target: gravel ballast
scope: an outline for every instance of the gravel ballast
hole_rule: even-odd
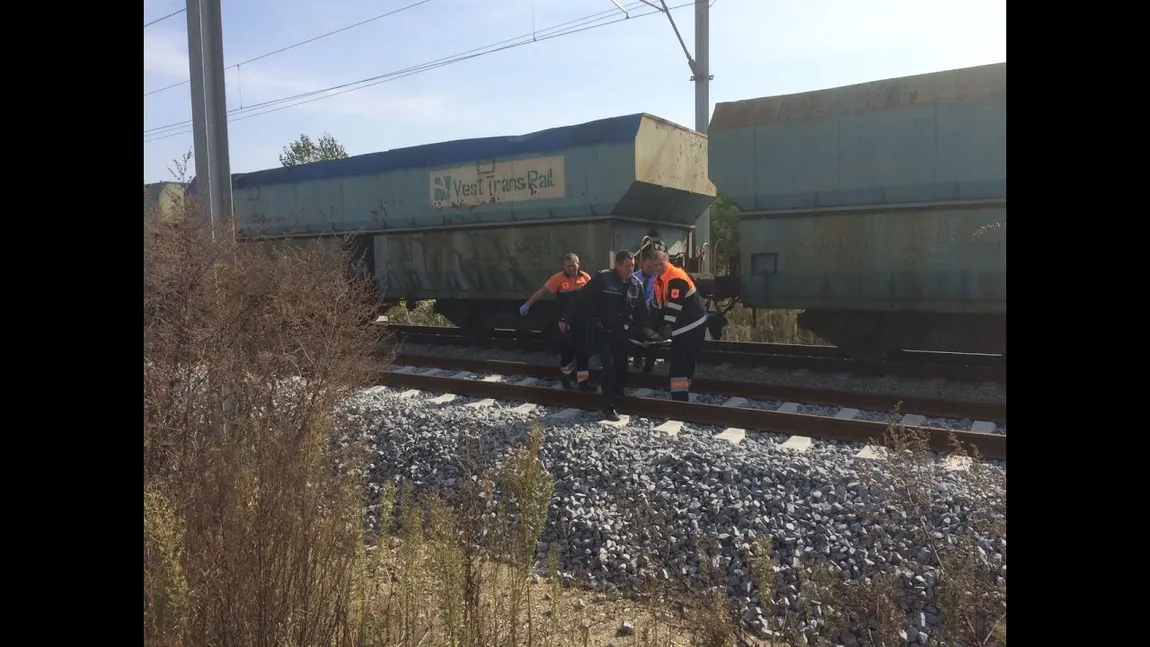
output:
[[[800,610],[812,602],[800,594],[799,567],[803,559],[857,579],[889,573],[900,579],[905,605],[922,616],[919,629],[906,637],[913,644],[929,644],[940,623],[940,610],[933,605],[938,574],[930,546],[917,538],[922,535],[944,546],[964,530],[978,504],[972,501],[966,472],[950,472],[936,465],[929,505],[922,515],[908,514],[902,503],[885,499],[879,492],[891,482],[883,462],[857,459],[858,445],[818,441],[804,454],[778,447],[787,436],[763,433],[735,445],[713,437],[721,430],[685,424],[677,437],[652,430],[660,421],[635,418],[622,427],[605,427],[594,413],[584,412],[565,420],[549,416],[558,410],[540,407],[526,414],[511,410],[519,403],[497,402],[493,407],[465,407],[476,398],[459,398],[447,404],[429,404],[430,393],[399,399],[399,390],[377,387],[355,396],[344,411],[350,440],[365,440],[373,445],[369,504],[378,507],[379,485],[403,478],[422,488],[453,488],[465,478],[463,453],[487,469],[520,444],[535,421],[546,430],[540,459],[556,480],[540,557],[555,543],[564,579],[609,590],[638,590],[661,581],[697,580],[702,573],[716,568],[722,578],[708,582],[725,589],[749,628],[777,630],[782,609]],[[777,596],[783,608],[770,610],[752,582],[749,565],[756,540],[767,537],[774,546]],[[978,537],[979,552],[999,571],[1000,584],[1005,589],[1005,535]],[[1005,477],[1005,465],[984,463],[981,468]],[[820,615],[803,613],[805,626],[818,626]],[[858,636],[843,636],[841,644],[858,644]]]

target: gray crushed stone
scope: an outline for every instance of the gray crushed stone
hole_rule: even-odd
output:
[[[620,428],[602,426],[591,411],[563,421],[534,413],[514,413],[514,404],[498,402],[488,409],[459,406],[469,398],[438,406],[427,401],[434,393],[398,400],[397,391],[378,387],[355,396],[342,413],[348,431],[342,442],[367,441],[372,447],[368,509],[378,514],[380,484],[406,478],[420,488],[453,488],[468,476],[467,461],[474,471],[499,464],[537,421],[546,430],[541,462],[557,478],[539,554],[540,560],[554,543],[564,579],[618,592],[678,578],[726,590],[748,627],[762,632],[779,628],[783,609],[800,610],[807,603],[797,579],[803,559],[858,579],[889,572],[902,579],[903,604],[924,613],[918,644],[937,630],[940,620],[935,598],[938,573],[931,551],[916,534],[923,522],[932,538],[943,546],[967,526],[986,489],[967,487],[967,473],[938,470],[927,510],[913,514],[869,488],[860,472],[870,469],[881,484],[890,481],[882,461],[855,460],[856,444],[817,441],[808,452],[796,453],[778,447],[786,435],[752,434],[738,446],[713,438],[721,429],[687,425],[674,438],[651,429],[662,421],[637,419]],[[760,598],[749,571],[755,540],[761,536],[773,541],[779,608]],[[982,557],[999,572],[1000,586],[1006,587],[1006,536],[978,537]],[[1005,464],[984,461],[983,468],[1005,479]],[[865,636],[849,635],[841,644],[866,644]],[[716,567],[719,575],[706,579],[707,566]]]

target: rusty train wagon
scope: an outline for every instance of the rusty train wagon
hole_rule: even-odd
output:
[[[354,235],[354,246],[373,274],[385,303],[434,299],[436,311],[458,326],[482,334],[494,328],[548,329],[557,315],[553,299],[537,304],[526,318],[518,316],[517,308],[557,270],[565,253],[578,253],[587,272],[611,266],[616,249],[636,250],[645,237],[661,239],[671,245],[670,253],[694,257],[693,223],[717,195],[707,176],[707,137],[649,114],[635,114],[516,136],[450,141],[233,176],[233,203],[241,236],[288,236],[297,240]]]
[[[755,308],[803,309],[799,324],[856,356],[881,356],[901,348],[1005,354],[1006,280],[1006,63],[872,82],[811,92],[716,104],[709,130],[709,177],[742,211],[739,291],[744,305]]]

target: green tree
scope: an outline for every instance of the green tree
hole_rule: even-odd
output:
[[[720,194],[710,209],[711,218],[710,235],[715,272],[724,274],[729,272],[732,262],[737,263],[739,256],[739,225],[741,218],[741,213],[737,206],[726,197]]]
[[[347,151],[329,134],[325,133],[314,141],[306,134],[302,134],[297,140],[284,147],[279,159],[282,165],[286,167],[326,160],[348,158]]]

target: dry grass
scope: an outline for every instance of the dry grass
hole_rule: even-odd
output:
[[[369,283],[348,276],[343,260],[314,247],[270,255],[253,245],[238,245],[223,232],[216,242],[193,211],[162,222],[146,211],[144,225],[144,404],[145,632],[149,645],[332,644],[347,640],[357,549],[362,533],[362,488],[357,479],[333,469],[324,444],[332,430],[331,410],[377,369],[368,354],[378,334],[370,327]]]
[[[346,258],[315,247],[271,254],[221,235],[215,243],[194,217],[161,222],[145,216],[144,301],[144,634],[148,645],[449,646],[514,646],[665,645],[709,647],[759,644],[740,629],[721,590],[706,585],[726,579],[727,572],[704,572],[701,582],[680,582],[648,588],[643,598],[615,599],[563,585],[553,551],[545,564],[535,562],[555,483],[538,458],[544,433],[538,427],[497,467],[475,467],[459,488],[422,492],[402,482],[384,488],[381,517],[368,525],[364,518],[363,448],[333,441],[344,433],[333,413],[345,397],[368,382],[381,363],[369,355],[380,334],[374,326],[369,281],[346,271]],[[902,599],[894,577],[862,581],[811,568],[801,585],[821,611],[784,609],[775,597],[777,550],[762,542],[746,551],[765,615],[781,618],[774,644],[838,644],[841,627],[871,624],[872,645],[892,645],[914,625],[917,600]],[[972,493],[962,504],[979,511],[974,520],[1002,536],[1003,546],[986,549],[972,530],[946,545],[929,544],[938,566],[926,601],[944,618],[949,643],[1005,645],[1005,573],[995,565],[1005,557],[1003,521],[988,511],[1005,511],[1004,486],[976,468]],[[894,502],[880,513],[918,518],[940,476],[911,441],[885,466],[896,478],[873,475],[872,487]],[[633,635],[615,635],[622,620],[633,622]],[[779,335],[783,322],[762,325]],[[379,537],[364,532],[365,526],[381,529]],[[936,529],[922,527],[929,543]],[[701,541],[701,555],[715,549]]]
[[[416,303],[416,308],[410,310],[403,304],[393,306],[384,313],[390,323],[398,325],[449,326],[455,325],[444,317],[434,311],[434,300],[424,300]]]
[[[902,580],[912,578],[904,563],[887,565],[879,575],[864,577],[829,560],[819,563],[804,555],[796,569],[798,589],[806,604],[792,607],[777,592],[794,584],[785,584],[778,567],[778,553],[768,538],[757,539],[750,569],[763,607],[773,612],[775,625],[771,628],[776,644],[821,646],[859,644],[877,647],[893,647],[928,639],[930,645],[957,645],[1006,646],[1006,491],[1004,474],[981,463],[977,454],[969,455],[953,440],[951,455],[973,459],[952,500],[968,521],[945,538],[931,521],[931,512],[960,514],[956,510],[940,509],[935,499],[946,470],[929,453],[926,431],[891,425],[881,442],[891,448],[885,461],[859,461],[859,479],[883,504],[873,507],[859,507],[853,511],[859,520],[871,526],[872,539],[890,545],[900,541],[924,547],[916,557],[925,570],[922,584],[908,596]],[[876,524],[885,519],[895,519],[909,531],[893,538]],[[941,617],[942,627],[929,637],[921,622],[929,614]],[[848,629],[865,637],[861,643],[844,632]]]
[[[723,340],[816,345],[830,345],[815,334],[798,327],[797,318],[802,310],[753,310],[738,304],[725,314],[727,323],[723,330]]]
[[[826,341],[816,335],[800,328],[797,323],[797,318],[801,310],[760,310],[754,311],[737,304],[726,314],[727,324],[723,331],[723,341],[746,341],[818,345],[829,345]],[[446,318],[434,312],[434,300],[418,301],[415,309],[409,311],[403,303],[392,307],[385,313],[392,324],[402,325],[453,326]]]
[[[575,647],[613,645],[659,646],[732,645],[735,635],[725,610],[717,614],[705,607],[616,598],[563,585],[554,552],[544,565],[534,564],[551,497],[552,479],[537,457],[543,440],[543,429],[535,426],[523,445],[516,449],[504,466],[473,474],[455,491],[425,491],[416,497],[407,483],[386,485],[382,495],[384,537],[370,550],[366,571],[376,575],[364,579],[372,584],[363,594],[364,633],[359,644],[402,645],[434,644],[455,647],[482,645]],[[723,629],[717,639],[707,620]],[[629,622],[632,632],[621,632],[623,621]]]

